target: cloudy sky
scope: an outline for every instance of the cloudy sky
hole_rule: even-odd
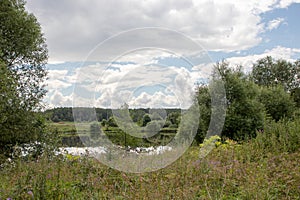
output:
[[[89,106],[106,107],[119,106],[125,102],[131,107],[184,107],[189,105],[193,86],[196,82],[209,79],[210,70],[215,62],[226,59],[233,65],[243,64],[246,71],[250,69],[253,62],[268,55],[278,58],[293,60],[300,58],[300,29],[298,20],[300,16],[300,0],[250,0],[246,1],[212,0],[131,0],[127,1],[107,0],[41,0],[27,2],[27,9],[36,16],[41,25],[47,41],[50,59],[47,66],[49,70],[48,91],[45,101],[49,107],[70,106]]]

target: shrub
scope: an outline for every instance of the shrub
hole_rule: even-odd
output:
[[[264,104],[264,106],[266,109],[267,114],[271,116],[276,122],[285,117],[290,118],[291,118],[294,110],[295,110],[295,104],[292,98],[289,93],[285,92],[283,87],[279,86],[274,86],[276,87],[262,87],[260,93],[259,97],[259,101]]]

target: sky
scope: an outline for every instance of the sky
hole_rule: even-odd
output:
[[[44,100],[48,107],[74,106],[119,107],[126,102],[131,107],[188,107],[191,103],[194,86],[198,82],[210,80],[211,69],[216,62],[227,60],[231,66],[242,65],[244,70],[248,72],[255,61],[269,55],[277,59],[283,59],[294,61],[300,58],[300,29],[298,20],[300,19],[300,0],[250,0],[246,1],[212,0],[131,0],[127,1],[107,0],[79,0],[75,1],[65,0],[41,0],[37,1],[28,1],[26,6],[27,10],[35,15],[40,23],[48,45],[49,55],[47,88],[48,92]]]

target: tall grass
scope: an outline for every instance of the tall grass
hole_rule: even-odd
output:
[[[152,173],[137,174],[123,173],[107,167],[92,158],[85,157],[65,156],[41,157],[37,160],[31,161],[17,160],[0,170],[0,199],[91,199],[250,199],[300,199],[300,173],[299,169],[300,147],[299,141],[300,127],[299,119],[294,121],[267,122],[264,131],[257,134],[257,138],[253,139],[246,143],[240,144],[230,141],[220,145],[205,158],[199,159],[199,147],[192,147],[179,159],[168,167]]]

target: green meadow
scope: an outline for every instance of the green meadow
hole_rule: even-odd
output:
[[[180,159],[163,169],[149,173],[135,174],[121,172],[108,167],[93,158],[68,155],[64,156],[60,155],[56,156],[50,152],[46,152],[36,160],[27,159],[18,159],[3,165],[0,171],[0,199],[123,199],[250,199],[299,199],[300,193],[300,170],[299,166],[300,150],[300,119],[293,121],[267,122],[264,132],[259,132],[256,138],[246,142],[240,143],[229,140],[215,142],[216,148],[203,158],[199,159],[199,152],[203,145],[192,145]],[[62,130],[69,130],[73,128],[72,122],[62,125],[55,124],[56,127],[60,126]]]

